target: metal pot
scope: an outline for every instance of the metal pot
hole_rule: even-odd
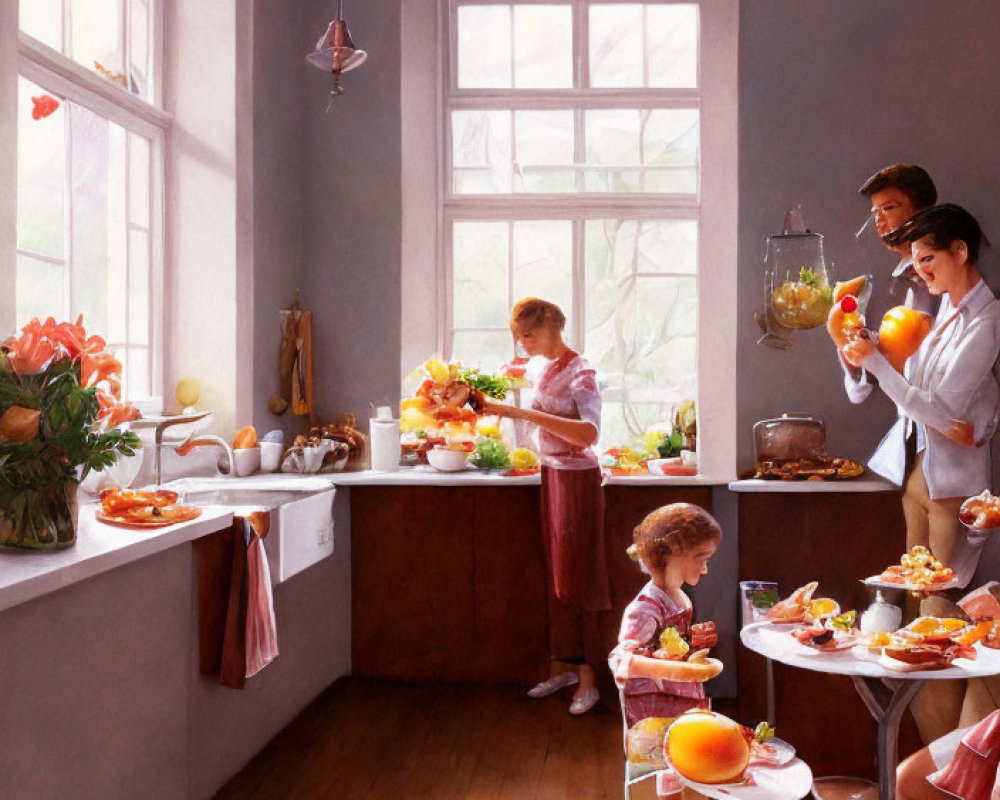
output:
[[[753,426],[755,462],[774,459],[816,458],[826,456],[826,435],[824,423],[819,419],[801,412],[788,412],[777,418],[762,420]]]

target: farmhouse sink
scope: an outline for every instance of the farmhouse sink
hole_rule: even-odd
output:
[[[229,507],[238,515],[266,509],[270,516],[270,531],[264,542],[273,584],[281,583],[306,568],[331,555],[334,549],[333,524],[334,486],[321,479],[290,476],[286,478],[262,475],[243,478],[185,478],[170,482],[163,487],[182,494],[182,502],[195,505],[219,505]]]

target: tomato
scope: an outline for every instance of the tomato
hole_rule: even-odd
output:
[[[540,473],[540,468],[537,467],[529,469],[509,469],[502,474],[507,477],[517,477],[534,475]]]

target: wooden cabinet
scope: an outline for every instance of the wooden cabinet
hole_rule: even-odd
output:
[[[354,675],[422,681],[535,682],[546,672],[548,655],[545,607],[545,578],[537,486],[463,487],[357,486],[351,488],[353,661]],[[646,580],[625,552],[636,524],[651,510],[668,502],[687,501],[710,507],[710,490],[706,487],[651,487],[611,486],[605,487],[607,556],[613,608],[601,617],[599,649],[608,653],[614,645],[623,609]]]

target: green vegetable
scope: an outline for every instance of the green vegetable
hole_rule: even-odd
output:
[[[510,388],[510,383],[506,377],[483,374],[477,369],[460,367],[457,370],[456,379],[480,391],[488,397],[500,400],[505,399],[507,392]]]
[[[510,458],[506,447],[501,440],[488,437],[483,437],[478,440],[476,448],[469,460],[478,469],[508,469],[510,465]]]
[[[777,604],[778,600],[777,590],[769,589],[750,592],[749,599],[752,606],[759,609],[770,608]]]
[[[803,266],[800,270],[799,282],[804,285],[816,288],[821,288],[820,280],[819,277],[813,269]]]
[[[656,447],[660,458],[669,458],[678,456],[682,448],[684,441],[683,436],[680,431],[675,429],[671,434],[662,438]]]
[[[829,286],[823,286],[820,291],[820,296],[823,303],[827,305],[832,305],[833,301],[833,288]]]
[[[769,725],[767,721],[761,721],[756,727],[754,731],[754,738],[759,743],[763,743],[775,736],[775,729]]]
[[[854,627],[856,616],[856,610],[851,610],[831,619],[829,624],[831,629],[835,629],[849,631]]]

